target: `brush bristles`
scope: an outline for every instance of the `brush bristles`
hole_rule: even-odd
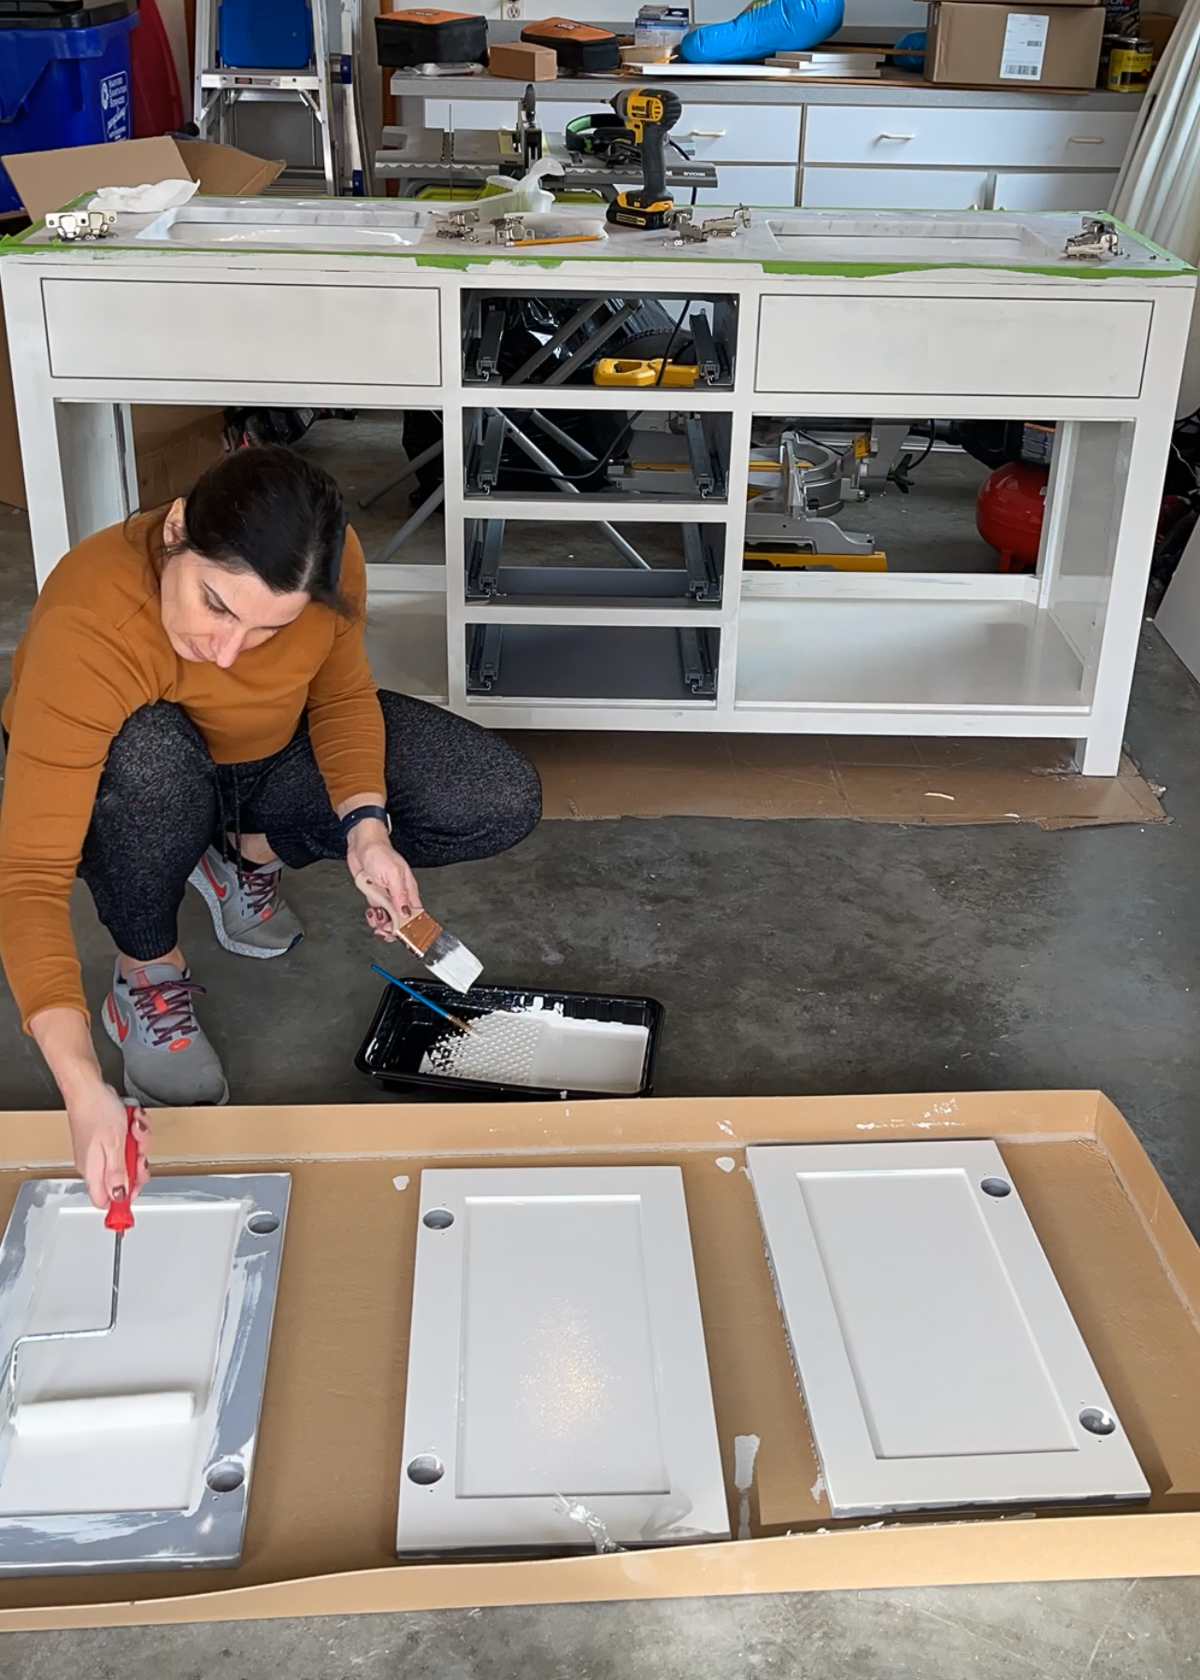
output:
[[[482,971],[483,965],[462,942],[442,929],[421,958],[426,967],[447,985],[465,995]]]

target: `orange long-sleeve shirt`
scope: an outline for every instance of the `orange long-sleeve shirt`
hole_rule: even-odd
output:
[[[179,703],[203,735],[215,762],[235,763],[261,759],[285,747],[306,710],[316,759],[334,806],[357,793],[384,790],[384,728],[362,636],[367,582],[363,552],[353,530],[347,533],[339,586],[355,614],[348,620],[315,603],[263,645],[241,654],[229,670],[178,658],[161,624],[158,574],[141,524],[102,530],[69,551],[47,579],[14,660],[13,681],[1,714],[10,739],[0,820],[0,958],[24,1022],[48,1007],[67,1006],[87,1012],[69,919],[69,896],[111,741],[134,710],[162,700]]]

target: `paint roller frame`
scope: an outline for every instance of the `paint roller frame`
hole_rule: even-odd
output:
[[[123,1511],[118,1522],[98,1524],[95,1513],[0,1515],[0,1578],[198,1567],[235,1567],[240,1561],[292,1180],[287,1173],[246,1173],[153,1178],[137,1196],[138,1217],[163,1207],[235,1203],[240,1210],[209,1397],[198,1416],[209,1428],[203,1440],[198,1496],[190,1509]],[[92,1209],[85,1186],[76,1179],[31,1179],[20,1187],[0,1248],[0,1368],[5,1368],[35,1300],[38,1265],[54,1239],[50,1222],[59,1214]],[[10,1419],[0,1422],[0,1487],[7,1458],[17,1439]],[[85,1408],[105,1401],[98,1395],[64,1403]],[[142,1397],[162,1402],[164,1392]]]

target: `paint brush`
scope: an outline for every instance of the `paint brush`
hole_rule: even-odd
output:
[[[432,1011],[465,1033],[471,1033],[474,1029],[472,1024],[454,1015],[432,1001],[416,988],[401,980],[376,964],[371,964],[373,970],[410,997],[423,1004]]]
[[[454,936],[448,933],[424,909],[402,922],[390,899],[380,886],[363,872],[355,877],[355,885],[373,907],[384,910],[390,918],[393,932],[433,974],[460,993],[466,993],[482,971],[483,964]]]

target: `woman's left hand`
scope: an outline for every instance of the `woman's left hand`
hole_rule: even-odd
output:
[[[366,819],[352,828],[347,845],[347,864],[353,879],[365,874],[387,897],[395,909],[397,919],[403,923],[422,909],[419,890],[414,876],[406,861],[393,847],[384,824]],[[367,923],[379,937],[390,943],[396,939],[392,920],[384,910],[372,906],[366,912]]]

